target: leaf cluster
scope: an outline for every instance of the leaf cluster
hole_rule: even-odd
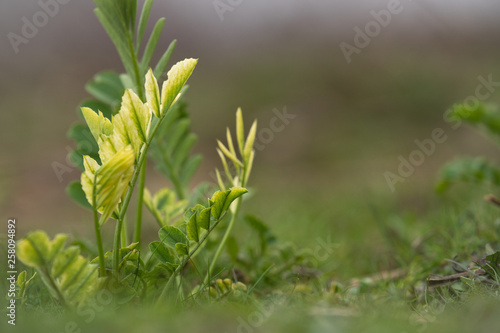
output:
[[[452,185],[459,182],[472,183],[490,186],[498,189],[500,185],[500,168],[493,163],[482,157],[463,157],[450,162],[443,167],[440,173],[437,189],[438,192],[444,192]],[[458,104],[452,107],[448,114],[450,118],[460,124],[464,122],[474,125],[487,133],[494,138],[494,140],[500,143],[500,111],[498,108],[478,103],[473,106],[463,104]]]
[[[97,271],[97,266],[90,264],[87,259],[80,255],[80,250],[78,246],[65,247],[66,240],[68,236],[61,234],[56,235],[54,239],[50,240],[45,232],[40,231],[36,231],[31,233],[19,242],[17,254],[19,259],[27,266],[32,267],[36,270],[51,293],[62,305],[74,306],[78,306],[82,304],[96,293],[100,284]],[[26,273],[19,275],[18,283],[23,291],[30,280],[26,280]]]

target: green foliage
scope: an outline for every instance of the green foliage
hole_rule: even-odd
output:
[[[136,36],[135,28],[135,24],[137,8],[137,0],[114,1],[104,0],[93,0],[97,7],[95,13],[98,18],[113,42],[119,54],[129,77],[137,86],[140,92],[142,89],[144,76],[146,71],[141,72],[138,63],[137,55],[140,45],[134,45],[135,39],[142,41],[142,36]],[[148,4],[150,9],[151,4],[146,3],[143,12],[143,25],[149,15]],[[156,31],[149,39],[154,40],[161,31]],[[139,32],[144,33],[144,28]]]
[[[78,111],[83,119],[83,114],[79,111],[83,108],[89,108],[100,112],[109,120],[118,113],[126,89],[130,89],[145,102],[147,87],[143,89],[148,68],[152,67],[150,63],[160,37],[165,20],[161,19],[157,22],[146,46],[141,60],[139,60],[138,55],[141,48],[153,1],[149,0],[145,1],[137,28],[135,24],[137,8],[137,0],[118,1],[96,0],[95,3],[98,7],[95,12],[101,23],[109,35],[116,47],[125,68],[127,74],[119,74],[109,71],[105,71],[98,74],[86,85],[86,89],[94,98],[82,102]],[[97,140],[92,135],[88,127],[80,124],[75,124],[68,133],[68,137],[74,139],[76,144],[76,149],[70,153],[70,159],[83,171],[83,156],[88,155],[101,164],[98,154]],[[154,77],[148,76],[150,81],[158,79],[163,75],[168,63],[175,48],[176,41],[174,40],[154,67]],[[177,79],[167,86],[179,85],[182,79]],[[70,196],[76,199],[78,196]]]
[[[227,144],[227,148],[222,142],[218,140],[218,147],[217,151],[221,160],[227,180],[231,186],[246,186],[250,175],[255,154],[253,147],[255,141],[257,126],[257,120],[254,121],[245,140],[244,129],[244,125],[241,108],[236,111],[236,133],[239,155],[236,152],[230,130],[228,127],[226,132]],[[224,190],[225,186],[218,169],[216,169],[216,173],[220,187]],[[226,159],[227,157],[232,163],[232,168]],[[233,170],[235,171],[235,175],[233,175]]]
[[[91,209],[92,209],[92,207],[88,200],[87,200],[85,192],[83,190],[81,182],[77,181],[75,181],[70,183],[66,189],[66,192],[70,198],[71,198],[77,203],[86,208]]]
[[[482,265],[481,268],[485,270],[490,276],[493,279],[498,281],[500,274],[500,252],[497,252],[487,256],[485,257],[486,264]]]
[[[211,213],[215,219],[219,219],[229,208],[233,201],[239,197],[243,194],[247,192],[247,190],[243,188],[239,187],[234,187],[230,189],[225,191],[219,191],[215,193],[211,200],[214,203],[211,207]]]
[[[100,225],[104,224],[115,210],[128,187],[128,185],[134,171],[134,154],[131,146],[126,146],[119,151],[105,163],[101,166],[94,160],[87,156],[84,157],[84,161],[85,171],[81,177],[82,188],[86,195],[88,202],[97,210],[102,213]]]
[[[208,292],[207,296],[211,299],[220,299],[228,297],[238,298],[247,293],[248,287],[243,283],[239,281],[235,282],[228,278],[224,279],[216,279],[214,283],[208,288]],[[203,288],[198,284],[191,293],[193,296],[198,298],[202,292]]]
[[[190,129],[191,125],[185,106],[181,99],[187,89],[186,83],[197,65],[198,59],[186,59],[175,64],[167,73],[167,79],[160,84],[158,82],[166,67],[175,46],[173,41],[152,70],[150,63],[158,43],[165,20],[161,18],[156,24],[140,58],[139,54],[152,4],[152,0],[146,0],[136,26],[137,0],[95,0],[97,7],[95,13],[115,45],[127,72],[121,75],[111,72],[98,73],[85,87],[94,98],[81,103],[80,114],[86,124],[75,124],[67,134],[76,141],[77,147],[70,155],[82,171],[80,182],[72,182],[67,189],[68,195],[81,205],[91,209],[93,213],[97,252],[97,258],[93,246],[87,247],[95,258],[90,262],[83,257],[78,246],[65,247],[66,235],[58,235],[51,241],[44,232],[33,232],[18,243],[19,258],[26,265],[34,268],[54,297],[62,304],[71,307],[80,306],[99,289],[117,289],[115,302],[121,304],[138,298],[162,301],[169,295],[174,280],[179,283],[181,272],[203,246],[215,229],[229,213],[232,218],[208,269],[209,277],[237,216],[241,198],[247,191],[244,187],[250,174],[254,156],[253,146],[256,130],[256,121],[245,140],[241,109],[236,116],[239,157],[235,151],[228,128],[228,149],[219,141],[219,146],[236,168],[237,175],[229,179],[230,186],[226,189],[224,185],[207,200],[205,194],[208,188],[203,183],[189,193],[190,182],[201,162],[201,156],[192,156],[191,151],[197,139]],[[145,188],[147,155],[154,159],[157,167],[172,183],[173,189],[163,188],[153,195]],[[148,249],[141,249],[142,208],[144,204],[159,223],[158,240],[150,243]],[[130,201],[138,182],[138,205],[133,242],[127,246],[128,227],[125,223]],[[105,251],[102,229],[109,219],[116,220],[113,248]],[[247,290],[243,284],[217,280],[214,285],[218,287],[220,295]],[[18,282],[22,298],[31,280],[22,272]],[[163,287],[163,292],[158,296],[158,287]],[[228,169],[228,163],[223,159],[224,167]]]
[[[465,294],[477,290],[480,279],[474,276],[463,276],[433,299],[431,290],[422,283],[431,270],[440,270],[455,275],[458,266],[478,268],[462,260],[454,267],[443,265],[441,259],[456,253],[479,253],[486,238],[489,242],[486,253],[493,253],[493,246],[498,246],[498,226],[486,228],[474,217],[450,219],[455,229],[435,223],[423,242],[420,235],[416,240],[398,235],[404,227],[391,229],[392,240],[401,244],[392,248],[412,255],[389,254],[382,264],[360,250],[341,253],[342,263],[333,275],[317,270],[325,261],[332,262],[330,249],[319,243],[310,248],[279,244],[270,228],[256,216],[246,215],[244,220],[254,235],[245,235],[244,241],[230,234],[239,217],[239,211],[252,169],[257,122],[253,123],[246,136],[242,113],[239,108],[236,115],[235,141],[228,128],[226,134],[227,143],[217,142],[223,171],[216,170],[219,189],[207,200],[206,187],[200,186],[190,193],[190,183],[202,157],[190,155],[196,140],[182,97],[187,88],[186,83],[198,61],[188,58],[174,65],[162,85],[158,84],[175,46],[175,40],[154,67],[150,66],[165,20],[159,19],[145,45],[142,45],[153,0],[146,0],[137,21],[137,0],[96,0],[96,14],[113,41],[124,64],[126,74],[103,72],[97,75],[85,88],[95,98],[81,103],[81,116],[87,124],[74,125],[68,134],[78,143],[72,157],[82,170],[81,182],[70,183],[68,194],[80,204],[93,210],[98,256],[90,262],[82,254],[79,246],[65,247],[66,235],[58,235],[51,241],[44,232],[33,232],[17,244],[19,261],[37,271],[30,279],[26,270],[17,277],[18,297],[25,301],[32,291],[41,293],[37,280],[44,284],[58,303],[72,307],[84,306],[98,290],[113,290],[113,310],[119,307],[120,323],[126,328],[130,320],[136,328],[137,306],[153,301],[162,303],[168,298],[175,301],[175,310],[186,304],[195,306],[213,301],[250,305],[246,318],[266,317],[278,308],[260,306],[263,299],[285,299],[288,304],[301,305],[300,300],[315,306],[304,311],[308,317],[319,318],[317,313],[326,309],[325,323],[341,314],[354,317],[358,321],[358,311],[376,306],[386,313],[393,312],[388,303],[399,309],[414,308],[430,313],[438,302],[462,301]],[[496,186],[500,185],[500,170],[483,159],[464,159],[444,167],[440,188],[444,190],[457,181],[488,182]],[[372,266],[362,272],[387,266],[402,266],[407,276],[376,282],[378,275],[392,275],[390,271],[349,282],[349,287],[336,280],[338,275],[361,260],[363,255]],[[459,106],[451,113],[455,119],[483,126],[495,135],[500,134],[500,117],[494,110],[479,106],[471,110]],[[163,188],[154,194],[144,188],[147,157],[152,157],[158,169],[169,179],[173,188]],[[500,254],[496,251],[477,264],[488,274],[488,292],[497,295]],[[141,236],[143,203],[159,223],[158,239],[145,246]],[[130,232],[125,220],[130,220],[128,207],[137,182],[139,182],[137,216],[132,244],[127,239]],[[116,220],[113,248],[105,251],[100,229],[110,217]],[[149,308],[138,316],[177,313]],[[223,248],[230,259],[216,267]],[[124,311],[128,301],[133,309],[135,317]],[[171,315],[162,327],[174,328]],[[290,226],[310,222],[298,217]],[[311,209],[311,216],[317,216],[322,207]],[[230,219],[226,229],[221,228],[227,215]],[[182,330],[191,328],[180,318]],[[240,325],[249,326],[231,313]],[[258,285],[262,285],[261,292],[252,293]],[[359,243],[344,245],[359,248]],[[379,310],[369,309],[371,316]]]
[[[44,283],[50,291],[53,296],[63,305],[76,306],[81,304],[95,293],[99,285],[97,270],[97,266],[90,264],[87,259],[81,256],[79,248],[75,246],[65,247],[67,235],[59,234],[52,241],[48,238],[47,234],[41,231],[36,231],[31,233],[17,244],[18,249],[17,253],[19,260],[29,267],[33,267],[42,278]],[[20,275],[19,285],[23,290],[29,282]]]
[[[89,108],[82,108],[82,113],[92,135],[97,142],[99,148],[98,152],[102,165],[89,156],[84,156],[84,172],[81,177],[82,189],[94,210],[94,221],[99,252],[101,274],[105,273],[105,262],[100,233],[100,227],[115,213],[114,217],[119,221],[115,238],[114,271],[118,270],[119,260],[118,255],[119,243],[124,216],[140,169],[144,166],[151,141],[165,117],[164,105],[155,104],[156,110],[147,103],[143,103],[139,97],[129,88],[124,94],[119,112],[109,120],[99,111],[95,111]],[[193,59],[186,59],[173,66],[169,73],[169,78],[163,83],[163,87],[167,87],[156,100],[168,98],[167,94],[176,94],[180,96],[180,92],[193,70],[197,62]],[[153,72],[149,71],[147,82],[147,91],[159,92],[159,88],[156,80],[151,80]],[[71,193],[77,198],[82,195],[75,186]],[[140,232],[142,215],[137,220],[136,232]],[[154,128],[150,131],[153,115],[160,115],[155,120]],[[102,214],[98,223],[97,219],[97,210]],[[143,205],[142,196],[139,204]],[[145,186],[143,180],[140,185]]]
[[[178,200],[175,192],[168,188],[163,188],[153,196],[151,194],[148,189],[144,189],[144,202],[149,210],[155,218],[158,223],[161,227],[174,224],[179,219],[186,209],[188,203],[187,200]]]
[[[473,107],[465,104],[458,104],[453,106],[451,110],[449,115],[451,119],[455,119],[455,121],[463,121],[486,129],[489,133],[493,135],[498,139],[500,138],[500,110],[496,107],[491,106],[480,103],[476,103]]]
[[[246,187],[252,169],[255,153],[253,146],[255,139],[257,127],[257,120],[254,121],[245,140],[243,118],[241,108],[236,111],[236,134],[239,153],[239,157],[236,152],[229,127],[226,132],[227,144],[227,148],[222,142],[218,140],[218,147],[217,151],[221,160],[229,184],[233,187]],[[222,191],[217,194],[220,204],[212,206],[212,216],[218,216],[225,210],[231,208],[232,217],[221,241],[217,249],[205,279],[206,284],[210,278],[215,268],[216,263],[230,236],[231,231],[235,224],[239,211],[241,199],[237,200],[232,206],[233,196],[237,196],[237,193],[229,193],[225,191],[226,187],[218,169],[216,169],[216,174],[219,185]],[[226,157],[233,163],[229,164]],[[234,177],[232,169],[235,173]],[[232,170],[230,169],[231,164]]]
[[[500,185],[500,169],[492,163],[483,158],[474,158],[466,157],[451,162],[444,166],[441,171],[437,188],[437,192],[443,192],[449,188],[453,183],[464,182],[489,185],[498,188]],[[464,104],[460,104],[453,106],[449,113],[449,118],[458,122],[464,121],[484,129],[498,140],[500,136],[500,111],[495,108],[478,103],[473,107]]]
[[[129,290],[121,295],[122,299],[130,300],[149,284],[141,287],[135,283],[138,276],[141,281],[158,283],[158,279],[162,276],[168,276],[170,281],[177,275],[225,216],[231,203],[247,191],[242,188],[234,188],[223,192],[218,191],[209,199],[207,206],[198,205],[186,211],[185,217],[189,219],[188,223],[178,227],[168,226],[162,227],[158,233],[160,241],[155,241],[149,244],[150,253],[148,263],[144,264],[140,259],[138,243],[119,249],[119,264],[117,268],[123,277],[118,282],[122,290]],[[43,232],[36,232],[19,242],[19,258],[27,265],[35,268],[43,277],[45,282],[53,294],[61,303],[76,307],[75,301],[83,302],[85,298],[81,297],[81,293],[89,293],[89,289],[97,280],[97,268],[94,264],[99,263],[99,258],[95,258],[91,263],[79,256],[79,247],[73,246],[64,250],[65,235],[59,235],[51,242]],[[105,269],[110,272],[115,269],[113,264],[114,258],[114,251],[107,251],[104,256]],[[78,274],[82,280],[74,280],[75,287],[82,290],[69,289],[74,285],[63,282]],[[158,263],[150,265],[151,258],[156,259]],[[223,207],[213,210],[218,217],[211,214],[214,207]],[[236,286],[240,289],[240,284],[230,287],[232,291]],[[87,266],[91,268],[92,275],[88,271]],[[59,277],[63,280],[59,286]],[[103,279],[100,285],[106,284]]]
[[[83,163],[83,156],[85,155],[89,156],[100,163],[98,152],[98,146],[96,141],[92,135],[88,126],[80,124],[74,124],[68,133],[68,137],[76,141],[76,149],[70,153],[70,159],[80,170],[84,170]],[[100,107],[99,110],[103,110]]]
[[[451,162],[444,166],[441,171],[439,184],[437,186],[438,192],[443,192],[449,188],[453,184],[459,182],[464,182],[481,184],[492,185],[496,187],[500,186],[500,169],[484,158],[462,158]]]
[[[36,271],[28,280],[27,276],[27,272],[26,271],[22,271],[18,276],[16,283],[17,283],[18,288],[18,292],[17,294],[19,299],[21,299],[23,303],[26,301],[26,293],[33,280],[37,275]]]
[[[139,258],[139,243],[133,243],[128,246],[123,248],[120,248],[119,253],[119,264],[118,269],[122,269],[130,261],[134,262],[134,269]],[[113,252],[111,251],[106,252],[104,257],[105,259],[105,264],[106,270],[111,271],[113,270]],[[96,258],[91,261],[92,264],[99,264],[99,258]]]
[[[160,228],[159,235],[160,241],[168,247],[175,250],[177,245],[180,244],[186,245],[188,243],[188,239],[184,233],[179,229],[175,227],[171,226],[166,226],[161,229]]]
[[[93,79],[85,85],[86,91],[96,98],[96,100],[90,100],[83,102],[81,107],[87,107],[93,109],[99,109],[109,120],[116,113],[120,105],[121,98],[126,88],[119,75],[113,72],[105,71],[95,75]]]
[[[301,279],[309,279],[316,278],[319,273],[318,268],[318,261],[312,249],[304,248],[299,248],[291,244],[280,242],[276,236],[265,222],[258,218],[252,215],[246,215],[244,220],[250,228],[253,234],[246,235],[245,242],[239,241],[235,238],[229,238],[227,245],[227,251],[230,256],[234,266],[234,270],[240,272],[241,279],[246,281],[255,282],[260,281],[268,287],[274,287],[282,285],[285,280],[292,284],[299,275]]]
[[[244,188],[236,187],[223,192],[219,191],[214,193],[207,206],[198,205],[186,211],[185,217],[187,224],[178,227],[168,226],[161,228],[158,234],[160,242],[154,241],[149,246],[155,257],[164,265],[168,268],[176,267],[164,288],[159,300],[163,299],[169,291],[174,277],[178,275],[180,271],[199,249],[206,240],[210,234],[222,220],[226,214],[229,207],[232,202],[248,191]],[[213,206],[223,207],[223,210],[213,210]],[[155,272],[154,266],[149,272]],[[171,261],[175,257],[175,264]],[[213,215],[215,211],[217,216]]]
[[[172,109],[168,112],[153,141],[150,148],[152,158],[154,159],[156,168],[172,182],[177,196],[181,200],[186,199],[189,189],[189,185],[191,180],[202,161],[201,155],[195,155],[191,156],[190,153],[197,140],[197,136],[190,132],[191,122],[185,109],[186,107],[184,103],[176,103]]]
[[[259,239],[260,247],[260,252],[265,253],[268,246],[273,244],[276,240],[275,236],[270,229],[263,221],[252,215],[247,214],[245,217],[245,220],[248,224],[257,234]]]
[[[172,255],[167,247],[164,242],[156,241],[155,241],[151,243],[150,242],[149,246],[151,253],[163,264],[170,264],[175,265],[175,259],[173,255]]]
[[[161,142],[160,136],[164,137],[166,132],[159,131],[167,113],[174,114],[171,109],[177,108],[178,102],[185,90],[185,84],[195,68],[197,60],[187,59],[174,65],[167,74],[167,80],[159,87],[158,80],[163,74],[176,45],[175,40],[171,43],[152,71],[150,64],[166,19],[160,19],[156,24],[146,44],[141,59],[139,55],[153,1],[146,0],[136,27],[137,0],[119,1],[95,0],[96,8],[95,13],[116,47],[126,71],[121,75],[108,71],[97,74],[92,81],[87,84],[86,89],[95,98],[85,101],[81,106],[81,116],[85,119],[87,126],[76,124],[67,135],[76,140],[77,148],[71,154],[71,160],[84,171],[81,178],[81,185],[72,182],[66,191],[78,203],[85,207],[94,209],[94,222],[99,253],[101,275],[105,273],[105,258],[100,228],[111,216],[118,221],[114,244],[114,264],[117,271],[119,264],[118,252],[123,222],[135,183],[140,177],[138,202],[139,208],[135,226],[134,239],[140,241],[141,235],[143,195],[145,180],[145,166],[149,147],[157,131],[156,142]],[[196,140],[192,135],[180,135],[175,143],[175,157],[171,148],[159,160],[160,169],[163,161],[171,161],[169,172],[176,187],[179,198],[183,200],[188,183],[201,161],[200,157],[188,158],[189,152]],[[162,207],[163,219],[157,207],[152,211],[161,226],[169,224],[173,209]],[[97,210],[102,214],[98,221]],[[131,150],[134,157],[133,162],[130,158]],[[148,208],[153,209],[152,205],[147,204]],[[166,121],[167,125],[174,122]]]
[[[185,245],[190,249],[192,244],[201,244],[211,230],[223,219],[227,212],[231,203],[248,191],[244,188],[236,187],[225,191],[218,191],[214,193],[212,197],[208,202],[208,206],[198,205],[187,210],[185,215],[186,223],[182,226],[177,227],[173,226],[165,226],[161,228],[158,234],[161,243],[171,250],[182,250],[171,254],[175,256],[188,254],[182,249]],[[206,230],[203,233],[202,229]]]

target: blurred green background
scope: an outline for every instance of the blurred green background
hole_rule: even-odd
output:
[[[186,96],[194,130],[200,138],[195,149],[206,157],[194,181],[212,181],[210,174],[219,164],[215,150],[216,138],[225,138],[225,126],[233,127],[236,108],[242,106],[247,125],[254,118],[258,119],[260,129],[269,128],[276,109],[297,116],[258,153],[251,181],[253,193],[244,209],[267,221],[283,239],[302,245],[319,236],[330,235],[336,241],[355,240],[359,253],[384,254],[375,214],[388,224],[392,214],[407,214],[420,216],[437,207],[443,199],[436,197],[433,189],[439,166],[458,155],[486,155],[495,160],[497,153],[494,143],[466,125],[454,130],[443,119],[444,112],[454,103],[474,94],[481,75],[500,82],[500,48],[498,43],[500,3],[493,1],[402,1],[402,12],[392,17],[390,23],[348,64],[340,48],[342,42],[353,44],[355,26],[361,28],[374,19],[370,12],[387,8],[388,1],[283,1],[245,1],[219,16],[211,1],[155,1],[152,18],[166,17],[167,21],[159,49],[165,49],[174,37],[178,42],[172,63],[191,56],[200,59]],[[53,162],[66,164],[66,156],[73,144],[66,136],[69,127],[77,120],[76,106],[88,96],[83,87],[96,73],[106,69],[123,72],[117,54],[94,15],[92,1],[72,1],[60,7],[58,13],[15,53],[7,37],[10,31],[20,35],[24,17],[30,19],[42,9],[37,2],[6,0],[0,4],[2,38],[0,42],[0,106],[1,112],[0,203],[4,218],[17,217],[19,237],[36,228],[57,232],[73,232],[92,237],[89,212],[76,205],[65,194],[66,184],[79,178],[80,172],[75,168],[58,179],[53,169]],[[393,193],[384,180],[385,171],[397,172],[400,154],[406,158],[416,147],[414,140],[428,139],[435,128],[442,128],[448,137],[404,183],[398,183]],[[154,189],[169,185],[151,169],[148,185]],[[146,229],[154,235],[157,229],[148,212]],[[495,91],[486,103],[499,103],[499,94]],[[466,196],[454,199],[468,202]]]

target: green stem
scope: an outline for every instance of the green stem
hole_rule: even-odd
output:
[[[168,111],[168,109],[157,122],[151,130],[150,135],[148,139],[144,145],[142,150],[140,154],[136,169],[129,184],[129,187],[126,194],[120,209],[114,240],[114,250],[113,257],[114,269],[118,268],[119,260],[119,251],[121,230],[123,223],[124,218],[131,200],[132,194],[142,168],[144,167],[147,156],[147,153],[153,137],[159,128]]]
[[[121,240],[120,242],[121,236],[121,232],[123,225],[123,219],[119,219],[117,222],[115,232],[114,238],[113,255],[113,271],[116,276],[118,276],[118,269],[120,257],[119,254],[120,246]]]
[[[64,296],[59,288],[55,282],[53,278],[49,273],[49,272],[44,270],[45,272],[45,276],[52,288],[56,293],[57,294],[57,298],[63,307],[67,308],[68,306],[67,302]]]
[[[99,261],[99,276],[104,277],[106,273],[105,270],[105,265],[104,254],[102,238],[100,227],[100,222],[97,215],[97,210],[93,208],[94,212],[94,223],[96,236],[96,240],[98,249]]]
[[[101,227],[100,218],[98,217],[97,202],[96,194],[97,172],[94,176],[92,202],[94,222],[95,231],[96,237],[96,241],[98,249],[99,261],[99,276],[104,277],[106,273],[105,262],[101,230],[100,225]],[[101,217],[102,219],[102,214]]]
[[[67,307],[67,303],[64,296],[59,288],[55,282],[50,272],[49,266],[45,259],[44,255],[42,253],[39,248],[37,243],[35,243],[30,237],[26,237],[27,241],[29,241],[36,252],[38,257],[41,259],[42,263],[40,270],[41,275],[44,276],[49,283],[51,288],[53,289],[56,294],[56,297],[60,302],[63,307]]]
[[[134,49],[133,36],[132,37],[130,31],[128,31],[127,34],[128,35],[127,42],[130,54],[132,58],[132,60],[134,71],[135,83],[137,87],[138,97],[139,95],[140,99],[144,101],[144,98],[143,85],[141,81],[141,77],[139,71],[139,64],[136,53]]]
[[[226,243],[232,229],[235,223],[240,207],[242,199],[241,197],[237,199],[237,201],[234,213],[232,214],[231,219],[224,235],[216,251],[213,259],[206,276],[204,283],[208,285],[209,279],[212,274],[215,267],[217,261]]]
[[[123,225],[121,231],[121,246],[122,248],[127,246],[128,244],[128,238],[127,231],[128,229],[127,224],[127,220],[126,217],[123,221]]]
[[[172,274],[166,284],[158,300],[157,301],[157,305],[159,305],[162,299],[165,298],[168,291],[171,285],[175,278],[187,263],[193,256],[198,250],[211,233],[223,219],[225,215],[223,215],[215,222],[199,240],[199,241],[192,249],[187,256],[185,256],[181,263]]]
[[[143,203],[143,197],[145,184],[146,172],[146,166],[147,160],[145,160],[144,163],[141,168],[138,193],[138,201],[136,221],[135,227],[134,234],[133,242],[139,242],[140,244],[141,238],[142,219]]]

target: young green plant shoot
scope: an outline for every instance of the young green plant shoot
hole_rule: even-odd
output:
[[[95,112],[88,108],[82,108],[82,112],[92,134],[98,143],[102,166],[89,156],[84,156],[84,164],[85,170],[81,178],[82,187],[90,204],[93,208],[96,236],[99,252],[100,275],[105,275],[105,267],[100,228],[114,212],[117,219],[117,225],[115,233],[113,266],[115,274],[118,266],[120,241],[125,216],[139,173],[145,162],[149,146],[157,130],[175,101],[184,85],[196,66],[197,60],[187,59],[173,66],[168,75],[168,80],[164,81],[161,96],[157,82],[151,70],[147,74],[145,87],[147,103],[143,103],[137,95],[131,90],[127,90],[123,96],[121,110],[110,121],[99,111]],[[155,118],[155,126],[151,129],[153,114]],[[97,219],[97,211],[101,212],[101,218]]]
[[[96,99],[83,102],[80,109],[85,125],[77,124],[69,131],[69,136],[77,141],[77,148],[71,155],[76,164],[83,170],[79,181],[69,185],[68,194],[77,202],[91,210],[96,242],[96,258],[90,261],[80,254],[82,250],[76,246],[65,247],[66,235],[58,235],[52,240],[42,231],[33,232],[18,243],[19,259],[26,265],[35,269],[52,295],[63,306],[79,306],[98,291],[111,283],[119,286],[127,300],[146,295],[161,304],[168,295],[173,281],[178,281],[181,271],[202,246],[212,232],[230,212],[231,220],[208,269],[210,275],[236,219],[254,158],[253,143],[255,139],[256,123],[251,128],[248,138],[244,141],[242,110],[237,111],[237,138],[241,157],[237,157],[228,129],[228,149],[219,141],[219,150],[230,186],[225,186],[217,170],[221,190],[217,191],[207,200],[200,201],[198,193],[206,193],[206,186],[199,186],[190,194],[189,184],[201,161],[201,157],[190,153],[197,137],[189,131],[190,123],[182,98],[187,89],[186,83],[197,65],[198,59],[185,59],[172,66],[161,86],[158,82],[175,47],[175,41],[171,44],[154,69],[148,68],[165,20],[158,21],[145,47],[143,57],[139,60],[138,54],[153,1],[146,0],[137,27],[136,22],[137,0],[118,2],[107,0],[94,0],[97,5],[96,14],[113,41],[123,62],[127,74],[118,75],[110,72],[100,73],[88,84],[87,89]],[[153,196],[145,187],[147,157],[154,159],[157,168],[171,181],[174,189],[164,188]],[[146,250],[141,250],[142,209],[143,204],[148,208],[161,227],[158,233],[159,240],[151,242]],[[127,228],[126,219],[134,190],[138,195],[138,207],[134,227]],[[115,225],[112,249],[105,251],[106,241],[103,236],[103,228],[112,219]],[[233,163],[237,175],[231,175],[225,156]],[[133,242],[128,241],[129,231],[133,231]],[[157,292],[159,286],[163,286],[161,294]],[[188,203],[193,203],[193,207],[188,208]]]
[[[245,140],[244,125],[241,108],[236,111],[236,134],[239,158],[234,147],[232,136],[229,127],[226,132],[227,142],[227,148],[222,142],[218,140],[218,146],[217,151],[222,163],[227,181],[232,186],[246,187],[251,172],[255,154],[255,150],[253,148],[255,140],[257,128],[257,120],[254,121],[249,131],[248,137]],[[227,229],[216,251],[204,282],[208,283],[215,267],[217,261],[222,251],[233,228],[238,215],[242,199],[238,199],[235,204],[231,208],[232,215]],[[216,169],[216,174],[219,186],[223,190],[227,189],[218,169]],[[230,171],[234,169],[234,174]],[[228,158],[231,163],[228,163]]]

